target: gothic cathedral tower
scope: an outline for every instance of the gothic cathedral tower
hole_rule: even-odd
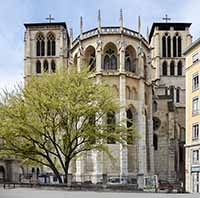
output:
[[[25,60],[24,73],[25,81],[32,75],[40,75],[44,72],[51,72],[62,71],[67,64],[67,59],[69,52],[69,43],[70,45],[69,38],[67,28],[65,23],[33,23],[29,24],[25,24],[25,28],[26,28],[24,41],[25,43]]]
[[[191,43],[192,38],[189,32],[190,23],[168,23],[169,18],[165,18],[166,22],[164,23],[153,23],[149,37],[152,55],[153,77],[154,84],[153,111],[154,148],[155,166],[155,172],[160,178],[172,181],[184,181],[184,155],[185,133],[185,64],[185,60],[182,54],[183,52]]]

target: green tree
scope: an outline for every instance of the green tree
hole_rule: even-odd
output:
[[[94,149],[109,153],[108,147],[105,145],[107,139],[111,139],[116,142],[125,144],[127,135],[133,134],[135,130],[126,130],[125,123],[115,123],[114,128],[111,123],[102,122],[108,113],[113,112],[118,112],[120,108],[113,96],[111,90],[103,83],[95,83],[94,78],[87,78],[91,74],[86,71],[79,73],[73,70],[69,73],[59,74],[45,74],[39,77],[33,77],[29,79],[27,85],[23,88],[18,88],[11,92],[5,91],[1,98],[0,105],[0,137],[2,145],[1,154],[8,155],[31,161],[49,167],[57,177],[62,184],[62,181],[59,173],[63,171],[67,179],[69,166],[71,161],[86,151]]]

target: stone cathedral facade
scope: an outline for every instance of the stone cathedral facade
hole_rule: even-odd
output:
[[[129,142],[126,148],[111,141],[107,142],[110,150],[115,158],[114,162],[110,160],[102,153],[92,151],[85,153],[84,156],[72,163],[71,172],[78,181],[89,180],[95,183],[100,181],[99,176],[104,175],[128,178],[129,182],[137,181],[138,185],[142,188],[144,176],[153,175],[158,175],[159,179],[171,181],[184,181],[184,157],[185,125],[185,82],[184,67],[185,61],[182,55],[182,51],[191,43],[191,36],[189,32],[190,23],[153,23],[150,33],[145,39],[140,33],[140,24],[138,32],[127,28],[123,26],[123,17],[121,12],[120,21],[120,26],[116,27],[102,27],[100,13],[98,19],[98,27],[91,30],[83,31],[83,22],[81,17],[80,24],[80,34],[75,40],[71,30],[69,34],[66,23],[33,23],[25,24],[26,29],[24,39],[25,48],[24,61],[24,73],[25,81],[32,75],[36,75],[40,76],[44,72],[52,72],[63,71],[71,67],[77,67],[77,70],[81,72],[82,67],[88,66],[93,73],[97,82],[105,81],[112,89],[114,95],[123,107],[120,112],[112,115],[117,120],[122,120],[128,118],[133,120],[138,131],[139,137]],[[0,166],[7,168],[0,160]],[[131,123],[127,123],[128,128]]]

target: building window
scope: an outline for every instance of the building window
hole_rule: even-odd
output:
[[[107,113],[107,125],[108,133],[110,133],[110,137],[107,139],[107,143],[110,144],[114,144],[116,143],[113,137],[112,136],[114,132],[115,134],[115,123],[116,125],[115,113],[113,112],[109,112],[111,113]]]
[[[171,85],[169,89],[170,91],[170,95],[173,101],[174,101],[174,87],[172,86]]]
[[[176,36],[174,36],[173,39],[173,57],[177,57],[176,48],[177,50],[176,43]]]
[[[180,35],[179,37],[177,32],[176,34],[173,38],[173,57],[181,57],[182,55],[182,40]]]
[[[55,37],[53,33],[49,33],[47,36],[47,56],[55,56],[56,54],[56,46]]]
[[[36,66],[36,73],[39,74],[41,73],[41,62],[38,60],[37,59]]]
[[[163,76],[167,76],[167,62],[165,62],[167,61],[163,62],[162,68],[162,72]]]
[[[168,53],[168,57],[171,57],[171,40],[170,36],[167,37],[167,41]]]
[[[193,150],[193,163],[198,163],[199,161],[199,150]]]
[[[133,114],[131,110],[132,109],[128,109],[126,113],[127,117],[127,128],[130,128],[131,131],[131,127],[133,126]],[[127,138],[127,144],[133,144],[133,136],[129,134]]]
[[[157,107],[158,109],[157,105],[158,106],[156,101],[153,101],[152,110],[153,108],[153,113],[157,112]]]
[[[104,70],[117,70],[117,48],[113,43],[109,43],[105,46],[104,51],[104,58],[103,65],[102,65]]]
[[[182,63],[183,62],[179,61],[177,67],[177,72],[178,76],[182,76]]]
[[[45,39],[42,33],[39,33],[36,38],[36,56],[44,56],[45,54],[45,40],[44,42]]]
[[[199,101],[199,98],[198,97],[194,97],[192,101],[192,115],[197,115],[199,111],[199,103],[198,105]]]
[[[192,129],[192,139],[195,140],[199,139],[199,124],[197,123],[195,124],[193,124]]]
[[[176,91],[176,102],[179,103],[180,101],[180,88],[177,88]]]
[[[164,35],[162,38],[162,53],[163,57],[166,57],[166,37]]]
[[[181,57],[182,55],[182,40],[180,36],[178,38],[178,57]]]
[[[51,70],[54,74],[56,71],[56,65],[54,60],[52,60],[51,63]]]
[[[134,48],[130,46],[128,46],[125,51],[125,71],[131,72],[135,73],[133,72],[136,72],[136,53]]]
[[[175,68],[173,60],[170,65],[170,75],[173,76],[175,75]]]
[[[43,66],[43,70],[44,72],[48,72],[49,67],[48,66],[48,62],[49,61],[45,60]]]
[[[192,57],[192,62],[194,63],[198,61],[199,59],[199,53],[195,53]]]
[[[158,138],[157,134],[154,133],[153,136],[153,140],[154,150],[157,150],[158,148]]]
[[[197,73],[193,74],[192,83],[192,89],[193,91],[199,88],[199,75],[200,74]]]

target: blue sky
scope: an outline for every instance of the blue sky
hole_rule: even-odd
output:
[[[101,8],[102,25],[106,26],[119,25],[119,18],[120,8],[123,8],[124,22],[124,26],[132,29],[137,30],[137,19],[140,14],[141,17],[142,31],[145,36],[147,27],[148,25],[150,29],[153,22],[162,21],[163,16],[167,14],[172,18],[172,22],[192,22],[191,32],[194,39],[199,38],[200,22],[199,18],[200,6],[200,0],[123,0],[1,0],[0,13],[0,89],[5,87],[10,88],[17,82],[23,81],[23,66],[24,46],[23,44],[24,28],[23,24],[29,22],[45,22],[45,18],[51,13],[55,18],[55,22],[66,22],[68,27],[73,27],[74,37],[79,33],[79,20],[80,16],[83,16],[84,31],[97,26],[97,10]]]

